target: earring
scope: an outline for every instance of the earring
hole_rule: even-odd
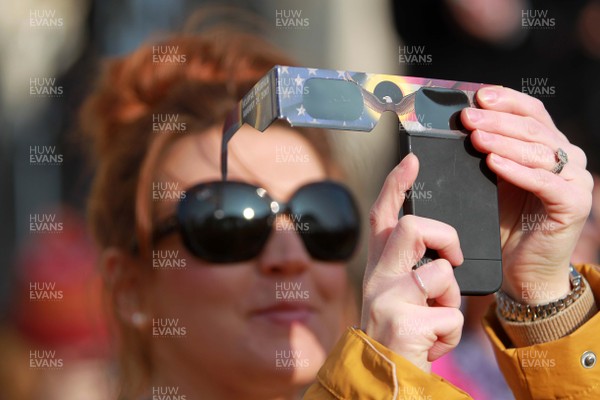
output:
[[[131,318],[131,323],[137,328],[143,328],[146,324],[148,320],[148,318],[146,314],[140,311],[136,311],[132,313]]]

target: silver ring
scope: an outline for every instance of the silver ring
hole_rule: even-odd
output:
[[[414,278],[421,290],[425,296],[426,300],[429,299],[429,295],[424,283],[420,276],[417,272],[415,268],[412,269],[412,270]]]
[[[562,149],[558,148],[555,154],[556,163],[554,167],[551,171],[552,173],[556,174],[560,174],[564,167],[568,162],[568,156],[566,152]]]

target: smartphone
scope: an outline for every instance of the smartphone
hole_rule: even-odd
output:
[[[401,213],[425,217],[444,222],[452,226],[457,230],[464,259],[463,264],[453,269],[462,295],[486,295],[498,290],[502,282],[501,246],[496,176],[485,163],[485,155],[474,149],[469,135],[460,122],[459,113],[465,107],[476,106],[472,95],[457,89],[421,87],[411,99],[416,120],[408,121],[400,119],[399,127],[400,139],[400,155],[403,159],[410,152],[418,157],[420,165],[418,177],[406,196]],[[418,265],[438,257],[435,252],[429,249]]]

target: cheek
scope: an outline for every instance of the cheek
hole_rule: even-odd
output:
[[[212,314],[235,311],[236,300],[247,290],[247,286],[251,280],[247,275],[250,270],[243,265],[235,266],[214,266],[206,263],[189,253],[181,243],[177,235],[172,235],[164,240],[158,250],[157,255],[160,260],[155,260],[153,252],[153,267],[160,267],[153,270],[150,285],[152,311],[156,314],[172,318],[177,317],[186,318],[201,315],[209,318]]]
[[[348,293],[349,286],[348,282],[347,269],[346,265],[335,263],[316,264],[313,269],[315,285],[320,295],[325,301],[335,303],[340,302],[344,302]]]
[[[314,331],[325,353],[329,352],[334,345],[341,334],[346,327],[356,324],[357,318],[355,303],[352,298],[352,292],[348,280],[347,268],[346,265],[326,263],[315,265],[313,269],[315,289],[318,293],[317,297],[320,301],[322,305],[322,312],[319,317],[318,322],[314,327]]]
[[[247,275],[248,268],[237,267],[208,267],[204,265],[199,265],[198,260],[188,259],[185,268],[178,270],[159,270],[154,272],[151,294],[155,297],[151,301],[153,312],[159,316],[170,318],[180,317],[191,322],[198,317],[207,318],[214,316],[220,319],[228,315],[235,315],[238,310],[239,299],[243,297],[248,290],[248,284],[251,280]]]

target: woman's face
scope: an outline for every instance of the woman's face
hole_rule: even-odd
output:
[[[180,374],[192,370],[191,379],[206,379],[218,385],[260,386],[267,391],[283,385],[289,387],[307,384],[315,377],[327,354],[341,333],[348,299],[348,288],[345,264],[322,262],[310,259],[298,232],[274,229],[258,258],[234,264],[216,265],[194,257],[184,246],[178,233],[169,236],[158,243],[153,252],[155,270],[150,275],[145,295],[153,333],[151,344],[156,367],[165,374]],[[274,200],[287,202],[298,187],[306,183],[326,179],[324,167],[307,140],[290,128],[273,125],[265,135],[244,126],[230,143],[228,179],[245,182],[264,188]],[[201,134],[182,137],[170,147],[156,172],[153,187],[162,192],[184,190],[198,183],[219,180],[220,129],[213,128]],[[154,219],[159,221],[173,214],[177,201],[161,200],[168,196],[153,193]],[[162,337],[163,334],[175,334],[176,338]]]

